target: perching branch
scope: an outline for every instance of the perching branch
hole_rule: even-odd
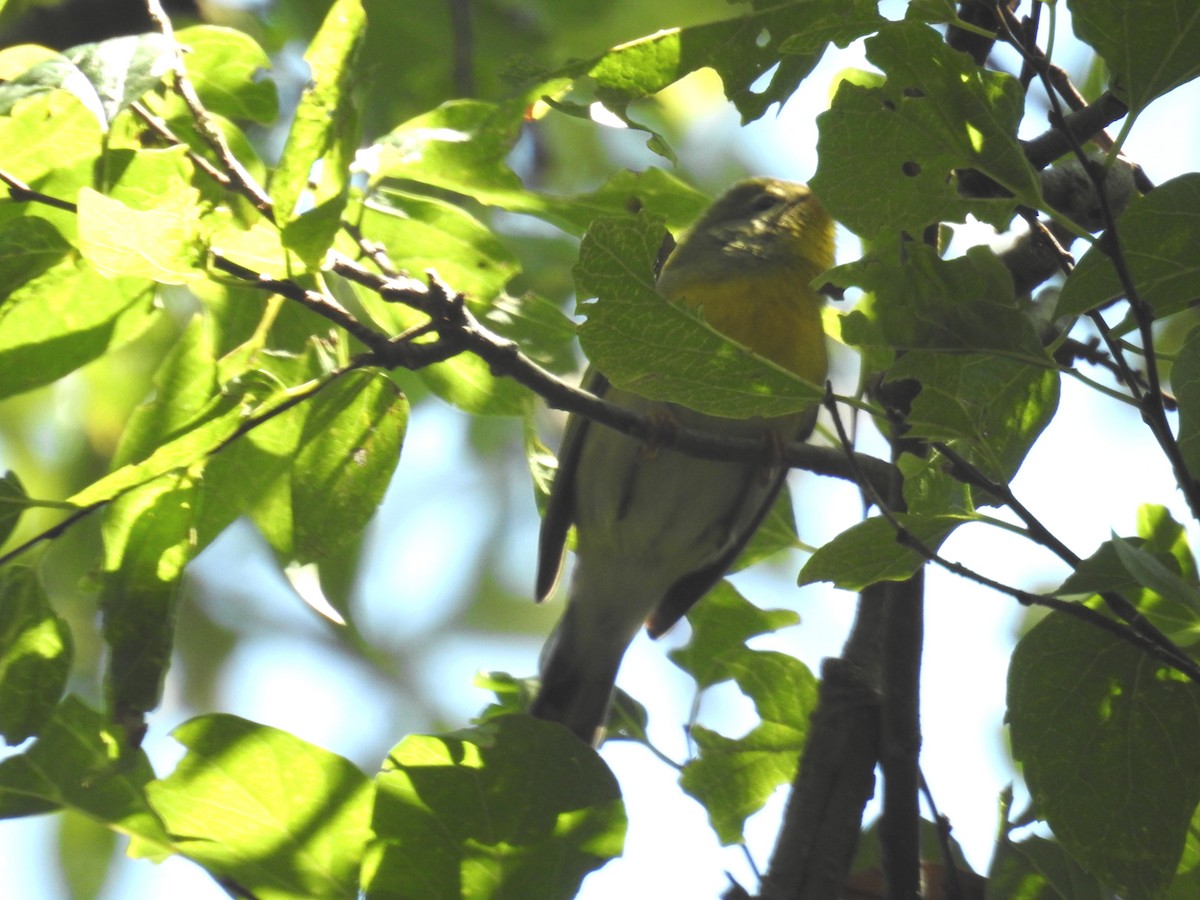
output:
[[[865,478],[882,487],[892,476],[892,466],[867,454],[856,454],[857,471],[849,467],[843,454],[835,449],[794,442],[783,446],[753,437],[725,436],[691,428],[664,428],[663,423],[569,385],[523,355],[516,344],[489,331],[470,313],[464,298],[431,273],[426,283],[404,276],[388,277],[376,274],[345,258],[335,258],[332,271],[370,290],[386,301],[403,303],[427,314],[431,321],[428,330],[437,335],[431,342],[416,341],[413,334],[392,337],[365,325],[327,293],[305,288],[296,281],[265,275],[218,254],[211,255],[212,268],[238,279],[242,284],[292,300],[341,328],[368,348],[368,355],[357,357],[353,365],[418,370],[467,351],[486,361],[495,374],[510,377],[540,396],[551,407],[583,415],[636,438],[689,455],[729,461],[750,461],[805,469],[815,473],[845,479]],[[0,180],[7,185],[12,196],[22,202],[35,202],[76,213],[76,204],[37,192],[2,170]],[[42,541],[51,532],[43,532],[19,551]]]

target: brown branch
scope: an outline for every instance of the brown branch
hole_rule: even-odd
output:
[[[881,685],[879,761],[883,777],[883,808],[879,826],[881,853],[888,900],[912,900],[920,895],[919,781],[920,721],[920,666],[923,645],[924,573],[922,568],[902,582],[890,582],[873,586],[881,594],[879,639]],[[888,485],[886,494],[872,491],[869,485],[859,483],[889,520],[895,524],[893,510],[904,511],[903,480],[894,477]],[[853,450],[831,390],[827,387],[825,405],[832,417],[841,449],[848,454]],[[902,437],[903,425],[894,426],[890,438],[893,464],[897,462],[907,441]]]
[[[954,574],[1013,597],[1024,605],[1039,606],[1071,616],[1108,632],[1163,662],[1200,684],[1200,666],[1163,636],[1162,642],[1147,635],[1154,633],[1162,634],[1128,601],[1118,594],[1106,594],[1101,596],[1113,611],[1122,610],[1130,617],[1126,622],[1116,621],[1082,604],[1069,602],[1053,596],[1028,592],[988,577],[959,563],[948,560],[927,546],[904,526],[870,481],[864,479],[858,483],[895,531],[897,541],[919,553],[927,562],[931,562]],[[830,409],[845,453],[853,471],[858,457],[844,440],[845,431],[834,403],[828,396],[826,406]],[[1142,622],[1152,631],[1143,632]]]
[[[189,110],[197,127],[197,132],[218,158],[231,179],[233,189],[248,199],[260,213],[270,220],[274,221],[274,210],[272,201],[234,154],[221,130],[212,119],[199,97],[187,73],[181,49],[176,41],[172,25],[159,0],[146,0],[148,12],[166,39],[174,45],[173,66],[175,89]]]
[[[853,860],[861,829],[864,808],[874,792],[874,772],[879,756],[879,695],[875,677],[851,648],[869,646],[876,666],[878,662],[878,628],[881,601],[869,588],[862,594],[855,626],[841,658],[826,660],[822,663],[817,706],[809,722],[808,733],[771,858],[760,888],[762,900],[823,900],[840,896]]]
[[[1106,170],[1088,157],[1080,142],[1069,129],[1063,128],[1068,145],[1093,183],[1106,233],[1099,246],[1112,263],[1137,324],[1145,361],[1146,392],[1142,392],[1118,345],[1106,336],[1113,358],[1128,374],[1126,381],[1139,405],[1143,418],[1171,466],[1178,486],[1187,501],[1193,517],[1200,519],[1200,483],[1189,471],[1166,414],[1153,333],[1154,310],[1142,298],[1128,266],[1116,222],[1116,217],[1104,185]],[[996,13],[1000,25],[1009,42],[1038,68],[1038,60],[1014,31],[1015,16],[1002,7],[998,7]],[[1057,121],[1065,121],[1056,91],[1043,65],[1039,68]],[[1093,314],[1093,322],[1100,318],[1098,314]]]
[[[1027,159],[1035,169],[1042,169],[1071,150],[1073,144],[1081,144],[1091,140],[1108,126],[1128,113],[1128,107],[1110,92],[1106,92],[1085,108],[1059,118],[1047,132],[1022,144]]]
[[[8,188],[10,197],[17,202],[35,202],[68,212],[77,213],[78,209],[75,203],[48,195],[34,189],[12,174],[0,169],[0,179]]]
[[[233,189],[235,185],[232,178],[220,170],[176,135],[167,122],[153,113],[140,102],[133,102],[130,108],[145,124],[161,138],[173,146],[183,146],[187,148],[187,155],[194,165],[219,185],[227,189]]]
[[[1053,534],[1014,494],[1010,485],[990,478],[975,466],[944,443],[934,443],[934,447],[951,463],[947,473],[964,484],[979,488],[991,495],[1016,514],[1024,525],[1026,536],[1045,548],[1076,570],[1084,560]],[[1176,661],[1176,666],[1194,666],[1192,659],[1140,612],[1135,605],[1118,593],[1102,592],[1098,594],[1112,612],[1145,639]]]
[[[515,343],[491,333],[473,317],[462,298],[431,275],[427,285],[408,278],[386,278],[342,258],[333,262],[333,271],[371,290],[386,301],[406,303],[432,317],[441,339],[486,361],[495,375],[510,377],[540,396],[550,407],[580,414],[630,436],[693,456],[730,461],[749,461],[785,465],[843,479],[863,477],[883,486],[891,477],[892,467],[880,459],[857,453],[858,475],[850,470],[843,455],[835,449],[794,442],[780,448],[755,437],[721,436],[704,430],[663,428],[662,423],[569,385],[523,355]],[[404,359],[404,352],[390,341],[385,349],[376,349],[378,365],[412,368]]]
[[[888,900],[911,900],[920,896],[921,871],[919,790],[920,774],[918,762],[921,743],[920,716],[920,675],[924,630],[924,567],[904,581],[887,583],[882,586],[884,594],[882,641],[882,695],[880,736],[880,766],[883,777],[883,809],[879,824],[880,846]],[[898,488],[892,502],[902,502]]]
[[[882,487],[892,478],[892,466],[866,454],[856,454],[857,470],[852,472],[839,450],[796,442],[780,447],[753,437],[720,436],[700,429],[664,429],[662,423],[567,384],[520,353],[517,345],[488,331],[470,313],[463,298],[431,274],[427,283],[404,276],[383,277],[344,258],[335,259],[332,268],[338,274],[367,288],[388,302],[401,302],[429,315],[431,322],[414,332],[392,338],[364,324],[327,294],[305,288],[296,281],[262,274],[219,254],[210,256],[211,267],[255,288],[291,299],[346,331],[368,348],[372,356],[362,364],[418,370],[466,351],[486,361],[495,374],[510,377],[542,397],[549,406],[588,417],[628,435],[694,456],[731,461],[751,461],[806,469],[818,474],[850,480],[863,477]],[[76,213],[77,205],[33,190],[18,179],[0,170],[0,178],[15,197]],[[429,343],[413,341],[412,337],[433,330],[438,338]],[[382,265],[391,266],[384,255]]]

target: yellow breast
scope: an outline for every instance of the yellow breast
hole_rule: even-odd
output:
[[[711,326],[757,353],[807,380],[820,385],[826,379],[828,364],[818,296],[798,273],[769,271],[764,273],[713,282],[690,284],[676,299],[699,311]]]

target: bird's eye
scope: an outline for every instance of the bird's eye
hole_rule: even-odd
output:
[[[774,208],[779,205],[783,198],[771,194],[762,194],[753,201],[751,208],[754,213],[764,212]]]

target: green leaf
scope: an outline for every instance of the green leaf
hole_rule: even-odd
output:
[[[153,396],[134,410],[124,429],[112,462],[114,468],[145,460],[159,447],[180,435],[218,394],[217,367],[212,345],[214,328],[211,318],[195,315],[173,344],[153,377]]]
[[[1123,566],[1138,583],[1154,592],[1169,602],[1188,608],[1195,614],[1200,614],[1200,596],[1194,584],[1190,584],[1152,555],[1130,542],[1114,536],[1112,543],[1117,556]]]
[[[223,392],[215,397],[184,426],[176,430],[169,441],[159,446],[146,458],[120,467],[69,498],[67,502],[80,507],[108,501],[136,487],[169,473],[184,469],[205,459],[232,438],[250,415],[265,415],[287,399],[277,382],[259,373],[251,373],[224,386]]]
[[[525,195],[521,182],[505,161],[520,133],[525,110],[522,101],[501,105],[474,100],[454,100],[400,125],[374,145],[366,155],[366,159],[375,161],[370,170],[375,184],[381,178],[407,179],[467,194],[483,202],[503,206]]]
[[[7,298],[63,261],[71,251],[71,246],[50,222],[36,216],[24,216],[7,221],[0,226],[0,297]]]
[[[628,215],[642,211],[663,216],[669,229],[678,231],[693,223],[710,203],[709,198],[664,169],[650,167],[640,172],[620,171],[611,175],[598,189],[569,198],[541,197],[525,211],[538,216],[572,234],[583,235],[596,217],[603,215]]]
[[[1194,251],[1200,240],[1200,173],[1189,173],[1163,183],[1145,196],[1135,199],[1117,219],[1116,226],[1132,280],[1142,300],[1150,305],[1157,317],[1165,317],[1189,307],[1200,294],[1200,259]],[[1125,292],[1102,243],[1090,248],[1067,279],[1058,300],[1056,317],[1076,315],[1104,306]]]
[[[773,724],[763,724],[742,738],[730,739],[699,725],[693,727],[690,733],[697,746],[698,756],[686,765],[679,782],[683,790],[704,806],[712,828],[724,846],[744,841],[745,820],[760,810],[778,787],[793,778],[803,743],[803,735],[790,728]],[[765,659],[755,663],[767,674],[787,680],[799,664],[794,658],[779,653],[770,663],[779,664],[773,669]]]
[[[151,284],[138,280],[106,279],[68,257],[13,292],[0,307],[0,397],[8,397],[52,382],[140,334],[153,318]],[[15,220],[11,227],[18,228],[20,220]]]
[[[359,867],[370,832],[371,782],[346,759],[305,742],[288,733],[230,715],[220,714],[192,718],[171,733],[188,750],[172,774],[148,786],[149,801],[175,839],[180,851],[216,875],[226,878],[261,900],[352,897],[356,895]]]
[[[130,749],[118,734],[95,712],[74,696],[65,698],[37,739],[24,753],[0,761],[0,818],[11,818],[71,808],[111,827],[114,831],[137,838],[130,854],[164,856],[171,851],[171,840],[145,798],[145,788],[155,775],[143,751]]]
[[[377,780],[377,798],[372,823],[376,838],[369,851],[363,878],[367,899],[401,897],[446,898],[521,898],[574,896],[584,876],[621,853],[626,823],[617,783],[598,755],[561,726],[511,714],[444,736],[411,735],[392,750]]]
[[[506,162],[524,125],[525,104],[512,102],[501,105],[472,100],[455,100],[399,126],[360,157],[370,164],[373,184],[382,179],[403,179],[467,195],[485,204],[540,218],[572,234],[582,234],[596,216],[626,214],[644,209],[666,217],[669,227],[681,228],[691,223],[710,201],[662,169],[650,168],[641,173],[618,172],[596,191],[569,198],[555,197],[526,190]]]
[[[90,113],[101,129],[105,129],[108,121],[104,107],[93,86],[79,68],[64,56],[55,54],[38,61],[26,71],[7,80],[0,87],[0,115],[8,114],[24,101],[37,98],[39,94],[47,94],[60,90],[71,95]]]
[[[74,199],[80,188],[93,183],[96,165],[102,150],[102,129],[96,119],[77,98],[63,91],[53,91],[33,96],[16,104],[6,116],[0,116],[0,164],[6,172],[48,195],[70,201]],[[0,203],[0,220],[12,219],[27,213],[50,221],[69,243],[74,240],[75,214],[34,203]]]
[[[1200,571],[1189,544],[1186,529],[1174,519],[1167,507],[1156,504],[1144,504],[1139,507],[1137,515],[1137,533],[1145,542],[1145,549],[1169,558],[1179,575],[1192,585],[1200,584]]]
[[[796,624],[799,616],[788,610],[761,610],[746,601],[728,582],[722,581],[687,613],[692,632],[687,646],[668,653],[673,662],[694,677],[700,690],[730,679],[753,701],[762,722],[741,738],[730,738],[696,725],[690,730],[700,754],[685,766],[680,781],[681,787],[703,805],[720,840],[726,844],[742,841],[745,819],[760,809],[775,789],[794,775],[797,759],[806,737],[808,720],[816,701],[816,680],[801,662],[784,654],[748,649],[748,639]]]
[[[538,678],[520,678],[505,672],[495,671],[481,671],[476,673],[471,682],[473,687],[492,692],[495,697],[495,702],[491,703],[472,721],[476,724],[515,712],[527,712],[530,705],[537,692],[539,682]]]
[[[1059,843],[1034,835],[1016,843],[1005,838],[998,845],[988,872],[988,896],[1020,900],[1117,900],[1116,895],[1105,888],[1076,861]]]
[[[942,260],[933,247],[906,241],[902,246],[876,249],[855,262],[836,267],[827,274],[831,281],[840,287],[857,287],[871,294],[842,318],[842,334],[846,341],[858,347],[887,349],[991,352],[1016,357],[1036,365],[1052,366],[1029,316],[1016,303],[1011,276],[993,251],[985,247],[972,247],[963,257]]]
[[[775,502],[729,570],[731,572],[740,571],[786,550],[795,549],[802,546],[797,533],[793,503],[789,487],[785,480]]]
[[[195,191],[181,182],[175,191],[160,198],[158,205],[151,211],[136,210],[119,201],[87,188],[81,190],[78,199],[80,251],[104,278],[124,277],[143,278],[164,284],[183,284],[203,268],[204,250],[200,242],[199,227],[200,212]]]
[[[903,476],[903,495],[907,512],[918,516],[955,515],[970,515],[976,505],[971,496],[972,490],[950,474],[950,463],[940,452],[931,449],[926,456],[917,456],[911,453],[903,453],[896,464]]]
[[[295,558],[295,511],[293,505],[293,468],[309,406],[304,402],[261,422],[210,457],[204,466],[202,515],[197,527],[200,534],[210,539],[240,515],[249,516],[282,561]]]
[[[1193,751],[1200,739],[1200,689],[1113,635],[1054,612],[1022,637],[1012,658],[1008,683],[1008,712],[1014,757],[1020,762],[1037,811],[1071,855],[1123,896],[1156,897],[1175,875],[1190,822],[1200,799],[1200,764]]]
[[[105,565],[99,604],[103,617],[103,634],[110,651],[106,675],[107,696],[114,719],[128,728],[137,742],[144,727],[144,714],[158,705],[173,646],[175,620],[184,567],[196,553],[194,521],[198,494],[195,482],[185,476],[159,480],[126,494],[107,506],[102,529],[105,548]]]
[[[360,0],[335,0],[304,58],[310,70],[310,79],[298,106],[278,167],[271,181],[271,193],[279,223],[283,224],[284,243],[312,265],[318,265],[334,238],[349,196],[349,169],[359,142],[358,113],[351,93],[358,75],[355,64],[365,33],[366,21]],[[296,205],[306,193],[306,209],[301,212]],[[320,172],[313,172],[316,162],[321,161]],[[316,185],[308,187],[311,178],[316,178]]]
[[[910,437],[952,442],[959,453],[992,479],[1004,484],[1015,475],[1029,450],[1056,413],[1061,379],[1054,369],[1032,366],[1021,359],[973,353],[957,354],[916,351],[906,353],[888,373],[888,382],[914,378],[922,386],[907,417]],[[979,502],[996,502],[981,497]]]
[[[461,354],[444,362],[423,368],[419,373],[422,381],[438,396],[455,406],[473,415],[520,417],[526,415],[532,407],[534,396],[528,389],[509,378],[495,376],[487,363],[472,354]]]
[[[261,219],[255,219],[249,227],[226,216],[223,222],[214,228],[210,246],[212,252],[258,273],[277,278],[289,278],[304,267],[302,261],[289,249],[284,246],[281,232],[274,223]]]
[[[905,11],[905,18],[930,24],[948,24],[960,22],[955,3],[951,0],[910,0]]]
[[[1200,478],[1200,326],[1189,331],[1170,370],[1171,385],[1179,406],[1178,446],[1186,466],[1193,479]]]
[[[1171,369],[1171,387],[1180,406],[1180,431],[1178,438],[1180,453],[1193,479],[1200,478],[1200,327],[1189,331]]]
[[[357,210],[358,225],[366,239],[383,246],[394,266],[401,271],[419,274],[433,269],[445,281],[466,296],[474,311],[482,312],[521,268],[516,256],[493,231],[463,209],[443,200],[397,190],[379,192],[381,203],[370,199]]]
[[[967,55],[949,48],[935,30],[917,22],[891,22],[866,41],[867,57],[888,76],[882,87],[864,87],[843,81],[829,110],[819,117],[818,169],[810,184],[834,217],[866,239],[901,230],[917,236],[930,223],[946,220],[963,221],[968,211],[997,226],[1005,225],[1013,212],[1012,199],[966,201],[956,193],[953,170],[967,168],[986,174],[1030,207],[1041,205],[1037,176],[1028,164],[1016,136],[1024,105],[1023,92],[1016,78],[977,67]]]
[[[860,591],[867,586],[883,581],[902,581],[912,576],[926,561],[925,555],[899,538],[894,526],[882,516],[875,516],[856,524],[819,548],[801,570],[798,582],[800,586],[827,580],[843,590]],[[901,526],[926,549],[935,552],[948,535],[958,526],[972,520],[970,516],[954,515],[919,516],[899,513],[896,518]]]
[[[539,295],[527,294],[517,297],[502,293],[479,315],[483,324],[500,335],[518,343],[523,353],[541,365],[555,372],[577,371],[578,355],[575,346],[576,327],[574,322],[566,316],[558,303]]]
[[[1111,72],[1113,92],[1126,102],[1135,116],[1156,98],[1200,75],[1200,8],[1191,0],[1158,0],[1150,15],[1136,5],[1120,0],[1068,0],[1074,30],[1080,39],[1090,44],[1103,57]]]
[[[23,566],[12,566],[0,573],[0,733],[10,745],[15,745],[40,732],[55,710],[66,684],[73,657],[71,634],[66,621],[55,613],[34,570]]]
[[[750,603],[727,581],[723,580],[686,614],[692,632],[685,647],[668,652],[670,660],[693,677],[701,690],[734,676],[727,659],[738,661],[747,650],[745,644],[752,637],[775,632],[799,623],[799,615],[789,609],[763,610]]]
[[[909,242],[898,249],[879,249],[830,273],[834,283],[861,288],[872,293],[842,319],[842,337],[849,343],[891,355],[897,350],[907,351],[886,375],[891,382],[914,378],[922,387],[909,416],[913,437],[964,441],[959,451],[993,478],[1004,482],[1015,472],[1032,444],[1053,416],[1059,397],[1059,376],[1028,315],[1015,303],[1010,276],[991,249],[973,247],[964,257],[941,260],[933,248]]]
[[[913,127],[926,131],[933,139],[928,143],[935,157],[947,152],[958,160],[957,166],[973,168],[993,178],[1023,202],[1036,206],[1040,193],[1037,176],[1027,160],[1015,133],[1024,113],[1024,93],[1017,78],[977,67],[967,54],[950,49],[939,32],[921,23],[890,23],[866,41],[867,57],[886,74],[892,98],[897,104],[896,113]]]
[[[177,42],[186,49],[183,58],[188,74],[204,106],[209,112],[232,119],[248,119],[261,124],[272,124],[278,116],[278,99],[274,81],[257,76],[271,68],[271,58],[248,34],[234,29],[209,25],[200,25],[178,30],[175,34]]]
[[[324,559],[352,543],[359,537],[381,501],[399,459],[408,417],[408,403],[393,383],[380,373],[361,371],[348,374],[316,396],[309,406],[291,476],[295,558],[302,563]]]
[[[1053,592],[1054,596],[1065,598],[1086,597],[1105,592],[1136,595],[1142,586],[1121,562],[1113,541],[1106,541],[1090,556],[1079,563],[1071,574]]]
[[[946,153],[935,156],[935,149],[921,144],[925,136],[906,120],[895,114],[895,104],[884,89],[855,82],[874,80],[869,72],[840,82],[830,108],[816,117],[819,129],[817,170],[810,180],[811,187],[834,217],[856,234],[869,239],[897,229],[919,235],[930,222],[962,221],[980,204],[960,196],[945,174],[954,164],[954,158]]]
[[[1196,588],[1198,582],[1195,562],[1188,544],[1185,530],[1164,507],[1148,504],[1140,508],[1138,514],[1138,538],[1114,538],[1105,542],[1089,557],[1076,566],[1075,570],[1054,592],[1055,596],[1085,598],[1108,592],[1121,594],[1154,624],[1180,646],[1189,647],[1200,638],[1200,613],[1197,609]]]
[[[807,735],[809,717],[816,705],[817,683],[810,671],[794,657],[773,651],[754,651],[742,647],[740,652],[727,654],[724,663],[727,673],[753,701],[762,722],[740,738],[729,738],[697,724],[690,730],[699,752],[684,768],[680,778],[681,788],[704,806],[712,826],[723,845],[744,841],[744,820],[761,809],[776,788],[792,779]]]
[[[104,122],[111,122],[118,114],[162,82],[165,75],[172,69],[175,47],[159,32],[139,35],[113,38],[102,42],[80,45],[65,51],[64,55],[89,81],[104,112]]]
[[[588,318],[580,330],[580,341],[590,361],[615,385],[653,400],[676,402],[708,414],[736,418],[779,416],[797,412],[821,398],[824,391],[724,337],[694,313],[661,297],[654,287],[654,266],[664,234],[660,218],[641,215],[633,217],[595,219],[581,246],[579,261],[574,270],[579,298],[598,298],[581,306]]]
[[[1163,900],[1190,900],[1200,892],[1200,809],[1191,824],[1183,856],[1175,878],[1163,896]]]
[[[18,475],[10,470],[6,470],[0,478],[0,546],[7,542],[16,528],[22,513],[30,504],[28,495]]]
[[[70,897],[80,900],[98,900],[114,869],[121,864],[121,854],[117,851],[121,840],[116,833],[91,819],[72,810],[65,810],[57,816],[57,838],[54,864]]]
[[[743,124],[763,116],[772,104],[788,100],[815,66],[831,40],[844,47],[853,40],[876,29],[882,21],[872,0],[811,0],[801,3],[782,3],[765,10],[722,21],[666,31],[612,49],[598,59],[570,73],[596,82],[596,95],[611,110],[624,117],[629,102],[650,96],[700,68],[713,68],[721,78],[725,93],[741,114]],[[769,83],[763,88],[755,83],[774,68]]]
[[[41,61],[22,74],[7,81],[0,89],[0,114],[8,112],[16,103],[33,95],[61,89],[74,95],[92,114],[103,129],[122,111],[160,84],[171,67],[173,48],[160,33],[148,33],[143,35],[119,37],[96,43],[83,44]]]

